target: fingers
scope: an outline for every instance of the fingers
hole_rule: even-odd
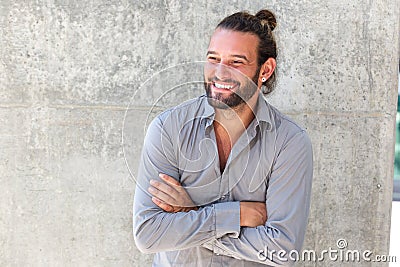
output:
[[[166,204],[166,203],[161,201],[161,200],[155,197],[152,197],[152,199],[153,203],[154,203],[159,207],[165,211],[168,212],[174,212],[174,208],[170,205]]]
[[[150,185],[154,188],[162,192],[166,195],[167,195],[173,199],[177,199],[178,195],[178,191],[174,189],[174,186],[171,186],[162,182],[161,182],[154,180],[150,180]]]
[[[181,186],[181,184],[173,178],[165,174],[160,173],[159,176],[160,178],[169,184],[175,186]]]
[[[155,187],[149,187],[148,190],[149,193],[155,197],[156,197],[162,201],[169,204],[173,205],[175,202],[175,200],[171,195],[167,194]]]
[[[171,177],[167,175],[163,174],[158,174],[162,181],[150,180],[150,186],[148,189],[148,191],[156,200],[152,199],[154,203],[161,208],[166,211],[174,212],[183,211],[188,211],[197,208],[188,194],[178,181]],[[157,203],[157,198],[159,200]]]
[[[161,173],[160,172],[159,177],[168,184],[172,186],[176,191],[181,192],[185,191],[185,190],[179,182],[173,178],[165,174]]]

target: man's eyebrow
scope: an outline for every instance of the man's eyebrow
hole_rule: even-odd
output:
[[[207,54],[205,55],[213,54],[217,54],[217,52],[213,51],[207,51]]]
[[[249,62],[248,58],[244,55],[234,54],[232,55],[230,55],[230,57],[234,57],[241,58],[247,61],[248,62]],[[207,51],[207,54],[205,55],[214,54],[218,54],[217,52],[213,51]]]

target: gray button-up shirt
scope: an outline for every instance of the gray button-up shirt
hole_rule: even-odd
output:
[[[153,120],[148,129],[145,139],[137,179],[137,184],[134,199],[134,236],[138,249],[146,253],[156,253],[152,266],[228,266],[289,265],[294,254],[292,250],[300,251],[304,238],[309,210],[312,175],[312,150],[310,141],[305,131],[290,119],[268,104],[260,93],[255,112],[256,116],[232,148],[224,172],[220,171],[213,121],[215,113],[214,108],[209,105],[204,95],[163,112]],[[158,173],[164,173],[176,179],[185,187],[192,199],[201,208],[187,212],[168,213],[156,206],[151,200],[151,196],[147,191],[150,179],[158,179]],[[254,201],[266,203],[268,219],[265,225],[256,227],[240,227],[240,201]],[[281,250],[285,251],[286,255],[277,253]]]

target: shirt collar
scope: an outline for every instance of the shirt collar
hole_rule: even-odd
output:
[[[263,122],[264,125],[265,124],[267,130],[271,130],[273,125],[271,116],[272,116],[271,112],[271,108],[269,105],[261,92],[259,92],[256,109],[255,110],[257,125],[262,124],[262,123],[259,122]]]
[[[207,97],[208,96],[204,95],[204,100],[205,104],[203,116],[201,117],[206,118],[212,118],[212,120],[215,114],[215,110],[214,109],[209,103],[207,99]]]

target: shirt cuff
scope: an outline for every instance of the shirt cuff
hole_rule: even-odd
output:
[[[225,235],[228,235],[233,238],[238,238],[240,231],[240,202],[223,202],[214,204],[215,216],[216,234],[216,238],[219,238]]]

